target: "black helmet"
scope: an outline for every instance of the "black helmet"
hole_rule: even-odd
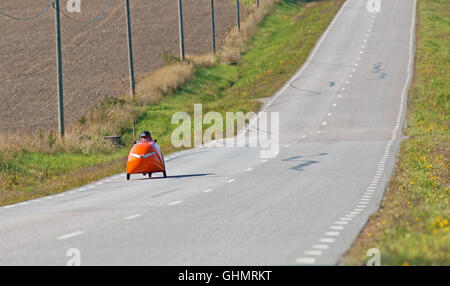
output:
[[[140,134],[140,138],[147,137],[151,137],[151,135],[149,131],[142,131]]]

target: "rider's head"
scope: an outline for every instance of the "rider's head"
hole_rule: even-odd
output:
[[[142,131],[140,134],[140,138],[143,139],[150,140],[152,139],[151,135],[149,131]]]

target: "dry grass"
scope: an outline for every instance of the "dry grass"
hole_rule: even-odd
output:
[[[161,68],[150,74],[140,82],[137,88],[137,97],[139,102],[143,104],[153,104],[160,101],[163,96],[170,94],[188,81],[194,75],[196,68],[205,68],[213,66],[216,62],[216,57],[211,54],[206,54],[204,55],[188,55],[185,61],[172,63]]]
[[[257,30],[259,25],[266,15],[268,15],[274,8],[276,3],[280,2],[282,0],[266,0],[258,9],[255,4],[248,10],[246,18],[241,23],[241,28],[240,33],[237,27],[233,27],[233,28],[226,37],[219,53],[221,60],[228,63],[235,63],[239,61],[242,53],[244,53],[251,48],[251,42]]]

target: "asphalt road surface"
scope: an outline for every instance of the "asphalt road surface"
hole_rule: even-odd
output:
[[[370,215],[377,210],[396,160],[406,108],[407,91],[412,74],[414,44],[415,0],[383,0],[380,13],[369,13],[364,0],[348,0],[317,44],[306,63],[286,85],[265,104],[263,111],[280,113],[280,147],[278,157],[261,159],[261,148],[197,148],[167,156],[168,178],[147,178],[135,175],[130,182],[121,174],[60,194],[0,208],[0,265],[66,265],[75,259],[84,265],[335,265],[355,239]]]

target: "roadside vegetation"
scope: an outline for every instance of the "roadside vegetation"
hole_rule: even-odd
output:
[[[131,126],[132,118],[136,119],[136,130],[150,130],[165,154],[177,151],[170,143],[171,132],[178,126],[171,124],[171,118],[174,113],[181,111],[193,114],[194,104],[203,103],[203,112],[217,111],[224,115],[226,111],[256,112],[261,104],[257,99],[270,96],[280,88],[296,71],[306,59],[321,34],[327,27],[344,0],[301,1],[287,0],[266,0],[260,10],[250,6],[246,18],[241,25],[241,33],[237,33],[237,27],[230,31],[217,55],[204,55],[190,56],[184,61],[180,62],[175,56],[163,55],[167,65],[144,78],[137,86],[137,94],[133,100],[128,96],[110,97],[103,105],[82,117],[70,127],[63,141],[51,132],[39,132],[31,135],[9,134],[0,136],[0,205],[8,204],[60,192],[124,171],[125,167],[125,158],[134,139]],[[120,135],[125,146],[117,148],[102,138],[108,135]]]
[[[450,75],[449,71],[450,61],[450,20],[449,16],[450,2],[443,0],[419,0],[417,10],[415,73],[409,92],[409,102],[407,120],[407,128],[403,131],[408,138],[402,142],[400,153],[395,172],[389,184],[379,212],[373,215],[350,250],[340,262],[345,265],[365,265],[368,259],[366,253],[369,248],[379,248],[381,255],[381,265],[450,265],[450,206],[449,187],[450,179],[449,172],[450,138],[449,134],[450,112]]]

